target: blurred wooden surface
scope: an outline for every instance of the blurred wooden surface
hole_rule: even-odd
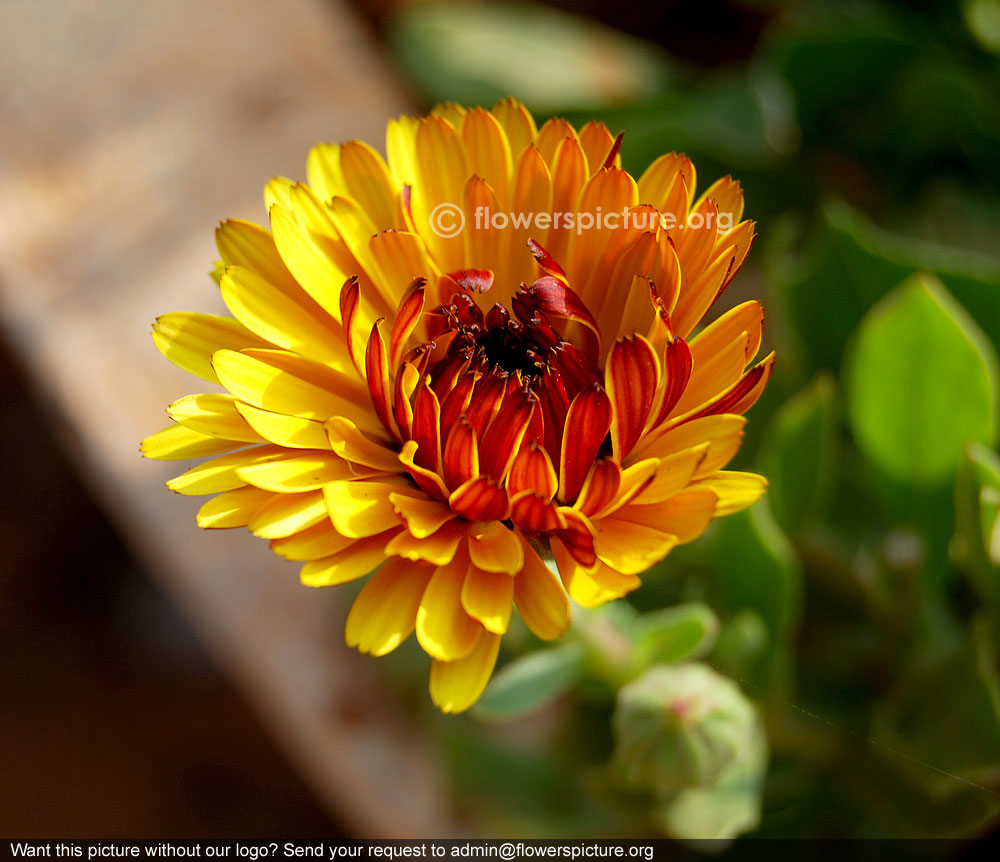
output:
[[[371,44],[339,2],[243,0],[163,0],[42,3],[35,0],[5,0],[0,5],[0,326],[33,380],[38,396],[52,406],[71,457],[135,552],[185,608],[198,630],[341,821],[360,835],[442,837],[454,832],[436,764],[384,692],[369,680],[369,662],[344,647],[342,629],[345,610],[335,591],[309,591],[298,584],[295,567],[272,558],[265,545],[242,531],[205,533],[193,525],[199,501],[171,495],[161,482],[180,470],[138,458],[140,438],[168,424],[164,405],[197,388],[197,382],[161,359],[148,334],[155,316],[171,310],[217,311],[222,305],[206,273],[215,257],[212,228],[225,216],[266,221],[260,189],[274,173],[303,177],[306,152],[315,141],[360,138],[381,145],[386,120],[405,109],[404,101]]]

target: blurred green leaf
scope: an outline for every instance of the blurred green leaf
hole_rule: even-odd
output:
[[[704,76],[676,86],[662,88],[655,97],[617,108],[565,112],[567,119],[579,125],[593,118],[605,122],[613,132],[625,129],[626,135],[622,153],[624,166],[638,176],[654,160],[666,151],[682,151],[697,159],[700,178],[709,161],[725,166],[723,170],[772,167],[796,148],[799,139],[792,102],[782,79],[762,71],[749,74]]]
[[[732,611],[748,609],[756,612],[770,633],[768,647],[748,677],[757,685],[784,684],[790,669],[789,641],[798,620],[801,586],[801,572],[795,552],[770,513],[765,499],[749,509],[720,519],[715,526],[712,544],[716,585],[721,602]]]
[[[890,692],[883,707],[877,711],[874,726],[875,740],[887,748],[898,768],[914,782],[941,800],[968,788],[967,782],[991,785],[1000,770],[1000,681],[997,674],[997,657],[993,635],[984,616],[974,622],[971,635],[944,656],[928,658],[908,669]],[[994,804],[1000,808],[1000,797]]]
[[[529,653],[508,663],[494,676],[474,710],[474,714],[479,718],[495,720],[506,720],[515,718],[531,712],[570,688],[581,677],[585,664],[585,652],[579,644],[565,644],[558,647]]]
[[[848,417],[858,446],[875,465],[900,481],[918,484],[933,484],[950,478],[955,473],[965,445],[971,442],[992,443],[995,438],[997,356],[979,329],[936,279],[928,275],[917,275],[907,281],[869,312],[861,324],[846,361]]]
[[[702,656],[712,648],[719,630],[719,622],[710,608],[700,603],[690,603],[643,615],[633,623],[631,632],[634,643],[633,660],[636,671],[641,671],[653,664],[672,664],[683,660]]]
[[[972,445],[967,448],[956,483],[956,540],[953,546],[953,554],[967,569],[977,590],[984,599],[994,602],[1000,601],[1000,455],[982,446]]]
[[[996,54],[1000,54],[1000,0],[966,0],[962,4],[965,19],[970,31],[984,47]]]
[[[760,466],[769,483],[768,498],[775,519],[788,534],[794,536],[800,533],[807,521],[823,511],[829,499],[838,470],[839,440],[835,407],[835,382],[825,375],[817,378],[809,387],[787,402],[779,409],[763,439]]]
[[[750,668],[768,646],[770,638],[768,629],[758,613],[750,608],[738,612],[723,625],[711,655],[712,662],[726,672],[737,677],[744,677]]]
[[[849,337],[867,311],[914,270],[932,271],[993,340],[995,348],[1000,346],[1000,263],[982,255],[897,236],[874,226],[844,203],[834,202],[824,206],[822,223],[811,244],[794,261],[782,263],[782,271],[775,279],[780,301],[791,320],[792,330],[783,350],[803,375],[811,375],[821,368],[836,373],[840,368],[843,351]]]
[[[573,107],[599,107],[648,98],[662,87],[670,75],[667,57],[656,46],[579,16],[530,3],[489,3],[431,2],[406,4],[397,13],[390,30],[390,43],[406,74],[430,101],[456,101],[466,105],[492,105],[497,99],[514,96],[538,111],[558,111]]]

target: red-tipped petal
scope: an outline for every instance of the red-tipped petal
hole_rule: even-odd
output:
[[[558,489],[558,478],[546,450],[539,445],[537,441],[532,441],[530,445],[521,448],[515,459],[508,477],[507,488],[512,495],[527,491],[535,492],[544,499],[551,500]]]
[[[515,525],[525,533],[549,533],[557,530],[566,529],[568,525],[565,517],[559,510],[555,503],[538,493],[526,490],[511,499],[511,518]]]
[[[624,136],[624,132],[620,132],[616,137],[608,153],[602,166],[605,169],[616,167],[616,160],[622,146]]]
[[[475,390],[475,385],[480,376],[477,372],[468,372],[462,376],[443,399],[441,405],[441,427],[448,430],[458,421],[460,416],[466,413]]]
[[[418,444],[413,439],[404,443],[399,454],[399,460],[419,487],[433,499],[447,501],[449,496],[449,492],[438,472],[429,470],[417,463],[415,459],[419,452]]]
[[[567,528],[559,531],[555,534],[573,558],[584,568],[591,568],[597,564],[597,557],[594,545],[594,530],[587,518],[575,510],[563,508],[559,511],[567,520]]]
[[[366,352],[366,371],[369,390],[377,417],[385,428],[395,437],[400,438],[391,414],[390,401],[390,383],[388,369],[388,360],[384,343],[380,332],[381,318],[373,325]]]
[[[428,470],[441,474],[440,415],[440,405],[436,394],[427,384],[426,380],[421,380],[417,386],[413,403],[413,415],[411,437],[418,445],[416,463]]]
[[[506,491],[494,481],[483,476],[479,476],[466,482],[454,491],[449,498],[449,503],[453,511],[471,521],[481,521],[504,520],[510,515],[510,504]]]
[[[582,392],[574,399],[567,413],[563,435],[560,463],[560,499],[569,503],[575,499],[591,466],[595,462],[610,428],[612,416],[611,400],[603,389],[596,384]]]
[[[664,349],[663,360],[663,383],[661,387],[661,399],[655,411],[655,419],[650,425],[655,428],[666,418],[677,404],[683,394],[692,374],[693,362],[691,350],[687,343],[679,337],[675,337],[668,341]]]
[[[411,282],[398,306],[392,328],[389,351],[390,366],[396,369],[405,346],[417,323],[423,310],[426,279],[418,277]]]
[[[659,381],[659,368],[656,354],[648,341],[639,335],[618,341],[613,347],[606,368],[605,385],[614,408],[614,417],[610,428],[614,455],[621,461],[629,454],[644,429],[656,395]]]
[[[457,289],[470,293],[483,293],[490,289],[494,280],[494,274],[491,270],[464,269],[442,275],[441,296],[445,296],[445,288],[447,281]]]
[[[562,282],[563,284],[568,285],[568,278],[564,270],[540,244],[531,237],[527,243],[529,249],[541,268],[546,274],[555,278]]]
[[[583,514],[589,516],[594,514],[602,509],[613,500],[621,485],[622,471],[618,464],[608,459],[600,459],[592,466],[584,482],[574,508],[578,509]]]
[[[479,474],[479,464],[478,445],[475,431],[464,417],[460,417],[459,421],[452,425],[448,434],[443,454],[444,479],[449,488],[456,488]]]
[[[773,369],[775,358],[772,353],[744,374],[740,380],[718,398],[689,417],[685,417],[685,421],[713,414],[721,414],[725,413],[740,414],[746,411],[756,402],[766,385]]]
[[[357,276],[352,276],[345,281],[340,294],[340,310],[346,345],[351,359],[360,375],[362,364],[358,347],[353,338],[354,328],[357,312],[360,301],[360,289]]]
[[[586,345],[588,354],[595,355],[600,342],[600,330],[590,311],[574,291],[555,277],[547,276],[539,279],[524,290],[527,296],[527,303],[533,309],[551,319],[561,320],[578,323],[583,326],[593,344]]]
[[[505,397],[497,415],[482,438],[481,472],[498,480],[503,479],[509,471],[519,447],[526,434],[532,414],[537,406],[537,399],[518,387]]]

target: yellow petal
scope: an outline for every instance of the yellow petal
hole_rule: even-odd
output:
[[[472,565],[466,574],[461,593],[462,606],[469,615],[479,621],[487,631],[502,635],[507,630],[511,614],[515,579],[503,572],[487,571]]]
[[[350,418],[364,430],[376,432],[381,426],[362,400],[363,391],[343,375],[321,365],[293,354],[281,351],[261,350],[239,352],[222,349],[213,356],[213,364],[221,382],[232,394],[254,407],[309,419],[324,421],[332,416],[341,415]]]
[[[306,586],[319,587],[343,584],[362,577],[370,572],[386,559],[384,549],[391,533],[384,533],[357,541],[345,549],[329,556],[307,562],[302,568],[300,574],[301,582]]]
[[[508,139],[511,151],[515,159],[519,156],[528,145],[534,142],[537,134],[537,130],[533,116],[523,105],[515,100],[507,98],[501,100],[490,110],[503,128]]]
[[[453,559],[464,536],[453,522],[443,526],[436,532],[426,537],[418,538],[407,530],[401,531],[386,546],[386,554],[416,561],[422,561],[438,566],[448,565]]]
[[[338,416],[328,420],[325,427],[329,438],[329,445],[337,455],[350,462],[389,473],[401,472],[398,454],[386,445],[368,438],[348,419]]]
[[[569,604],[567,596],[561,584],[523,537],[519,537],[524,549],[524,565],[514,580],[514,601],[524,622],[536,636],[544,640],[553,640],[561,636],[569,626]]]
[[[313,420],[260,409],[244,403],[238,403],[237,408],[253,430],[266,440],[274,444],[284,447],[303,449],[329,449],[329,440],[323,423]]]
[[[339,299],[341,287],[349,274],[342,271],[320,245],[321,241],[300,224],[288,208],[279,204],[270,207],[271,227],[277,248],[284,263],[295,278],[309,294],[335,321],[340,322]]]
[[[713,467],[708,466],[727,454],[729,459],[738,451],[743,437],[746,418],[735,414],[714,414],[684,422],[673,427],[662,427],[644,436],[626,460],[630,463],[643,458],[654,457],[664,458],[676,453],[707,442],[710,446],[709,454],[700,466],[696,477],[718,469],[725,461]]]
[[[175,424],[145,438],[140,445],[140,450],[145,457],[160,460],[176,460],[214,455],[230,451],[246,446],[245,441],[231,441],[200,433],[182,425]]]
[[[233,396],[222,394],[209,393],[185,396],[168,406],[167,411],[171,418],[184,426],[200,433],[229,440],[256,443],[261,443],[265,440],[251,428],[238,410]]]
[[[386,148],[389,169],[395,188],[401,188],[405,185],[413,186],[416,175],[416,168],[414,154],[414,146],[419,120],[411,116],[403,116],[397,119],[388,121],[386,136]]]
[[[615,514],[615,518],[620,519],[618,527],[624,522],[649,527],[672,535],[681,543],[689,542],[701,534],[710,522],[716,511],[718,497],[710,487],[697,485],[661,503],[646,506],[634,505],[625,507]]]
[[[594,522],[595,538],[595,549],[599,559],[616,571],[626,574],[640,574],[664,557],[677,543],[677,537],[657,528],[624,520],[620,517],[625,510],[621,510],[614,516]],[[571,588],[571,595],[576,598]]]
[[[467,614],[461,603],[461,593],[468,566],[468,557],[463,553],[456,556],[451,563],[438,569],[431,579],[421,599],[417,614],[416,631],[421,647],[434,658],[446,661],[452,661],[468,656],[475,646],[482,629],[481,624]]]
[[[474,648],[465,658],[455,661],[434,661],[431,668],[430,689],[432,700],[444,713],[456,713],[466,710],[476,702],[485,688],[494,669],[499,649],[500,636],[483,630]]]
[[[259,538],[274,539],[289,536],[306,529],[326,519],[327,515],[323,494],[317,490],[299,494],[277,494],[255,512],[248,525],[249,529]]]
[[[152,337],[157,347],[165,357],[183,370],[214,383],[220,382],[211,363],[212,354],[222,349],[241,349],[247,347],[269,347],[268,343],[257,336],[236,320],[226,317],[195,313],[170,313],[158,317],[153,327]]]
[[[658,503],[668,499],[688,486],[709,452],[710,443],[703,443],[658,460],[658,465],[653,480],[634,498],[633,502],[640,505]]]
[[[664,212],[666,202],[672,198],[670,193],[676,183],[680,183],[682,177],[685,190],[685,198],[682,212],[667,211],[678,217],[685,217],[691,205],[696,182],[696,172],[693,163],[686,156],[676,153],[668,153],[657,158],[646,170],[638,180],[639,197],[641,202],[651,204]]]
[[[498,120],[489,112],[481,108],[476,108],[468,111],[462,119],[461,134],[468,154],[470,173],[483,179],[495,190],[502,205],[508,200],[508,189],[513,167],[511,150],[505,133]]]
[[[484,523],[469,535],[469,552],[472,563],[480,569],[513,575],[520,571],[524,563],[524,553],[522,545],[515,533],[501,523],[493,521]]]
[[[424,538],[436,532],[447,522],[453,520],[456,516],[447,504],[424,497],[390,493],[390,499],[394,508],[406,523],[408,532],[417,538]]]
[[[432,568],[397,559],[389,559],[372,576],[354,601],[346,622],[345,637],[348,646],[355,647],[361,652],[380,656],[391,652],[413,632],[419,603],[433,572]]]
[[[590,570],[583,567],[572,557],[559,540],[551,540],[553,554],[561,576],[572,599],[582,607],[595,607],[623,596],[641,584],[640,579],[633,574],[621,572],[600,560]]]
[[[768,483],[764,477],[753,473],[730,471],[720,471],[708,475],[699,480],[694,487],[706,487],[718,496],[718,504],[715,509],[715,516],[721,516],[731,514],[741,510],[755,503],[765,493]]]
[[[461,234],[448,238],[440,236],[434,230],[433,215],[435,208],[443,204],[460,206],[465,182],[469,175],[464,146],[451,124],[438,117],[431,116],[420,121],[415,140],[416,172],[411,201],[411,209],[417,232],[422,236],[442,271],[448,272],[463,268],[464,240]]]
[[[280,448],[269,446],[261,446],[221,456],[193,467],[166,483],[167,487],[176,492],[187,495],[213,494],[236,489],[247,484],[237,474],[237,468],[281,457],[284,453]]]
[[[318,523],[300,532],[284,537],[273,539],[270,543],[271,550],[278,555],[292,561],[307,561],[331,556],[344,550],[355,543],[356,539],[345,537],[337,533],[329,520],[326,518]]]
[[[225,267],[238,266],[255,273],[281,291],[292,296],[304,295],[301,288],[288,271],[278,253],[271,232],[256,224],[238,219],[231,219],[222,223],[216,230],[216,243]]]
[[[236,471],[245,483],[264,489],[284,494],[315,490],[332,481],[341,481],[356,477],[343,459],[329,453],[311,452],[307,454],[288,456],[243,466]]]
[[[246,526],[257,511],[273,498],[273,494],[255,488],[245,487],[221,494],[209,500],[202,506],[197,515],[197,522],[200,527],[216,529]]]
[[[419,491],[407,488],[400,483],[391,483],[384,481],[340,481],[326,484],[323,489],[330,518],[338,532],[345,536],[360,538],[371,536],[391,528],[402,526],[402,520],[395,510],[389,494],[404,494],[419,495]]]
[[[220,283],[222,298],[233,315],[248,328],[275,346],[287,349],[328,364],[340,371],[353,370],[340,326],[307,295],[300,292],[299,302],[291,298],[255,272],[236,266],[227,269]]]

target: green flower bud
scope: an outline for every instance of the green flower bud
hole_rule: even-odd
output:
[[[690,788],[711,786],[746,746],[752,744],[758,721],[754,708],[734,682],[698,662],[669,666],[655,666],[619,691],[613,722],[616,743],[614,762],[630,786],[663,794]]]

